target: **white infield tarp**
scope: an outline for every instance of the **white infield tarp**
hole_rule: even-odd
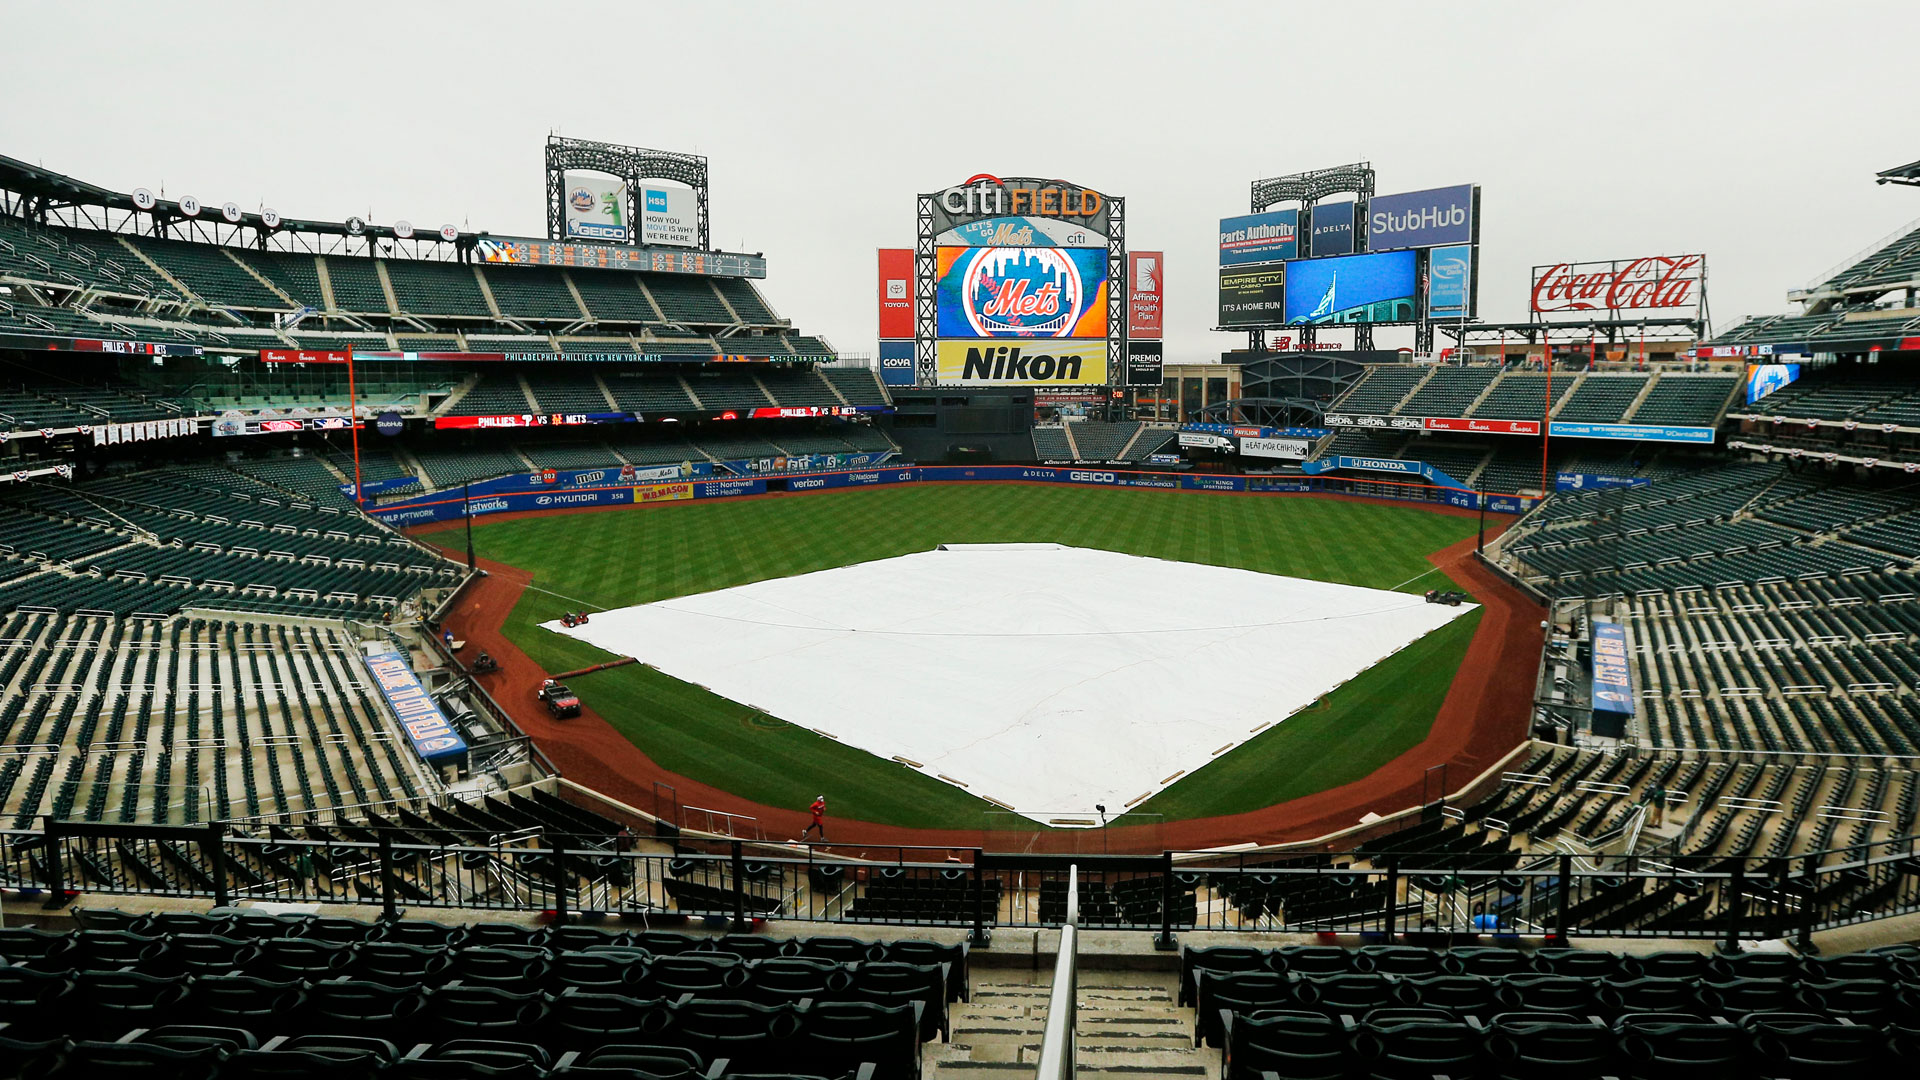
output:
[[[1470,609],[1426,604],[1421,596],[1058,545],[954,545],[947,548],[600,613],[584,627],[546,626],[885,758],[893,758],[1034,818],[1093,813],[1096,803],[1118,813],[1308,705],[1343,682]]]

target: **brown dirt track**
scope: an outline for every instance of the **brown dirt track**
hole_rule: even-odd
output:
[[[1428,559],[1467,589],[1484,609],[1479,625],[1429,734],[1420,744],[1361,780],[1244,814],[1166,822],[1145,836],[1121,827],[1110,830],[1110,850],[1193,850],[1247,842],[1277,843],[1309,839],[1355,824],[1367,812],[1389,813],[1419,803],[1429,767],[1446,765],[1444,787],[1456,790],[1508,753],[1525,736],[1545,611],[1476,560],[1473,537],[1429,555]],[[663,769],[589,708],[572,721],[553,721],[533,695],[545,673],[501,632],[504,622],[532,578],[525,571],[482,559],[487,576],[467,585],[446,617],[446,625],[467,642],[466,657],[482,649],[494,656],[502,669],[481,682],[567,778],[642,810],[653,810],[655,782],[673,786],[681,804],[755,816],[769,840],[797,837],[810,819],[804,808],[768,807]],[[831,818],[827,822],[835,844],[982,847],[982,831],[917,829]],[[450,537],[446,547],[459,558],[464,544]],[[1488,523],[1490,536],[1506,529],[1505,519]],[[1466,515],[1469,511],[1431,506],[1432,512]],[[1349,496],[1288,495],[1267,497],[1353,498]]]

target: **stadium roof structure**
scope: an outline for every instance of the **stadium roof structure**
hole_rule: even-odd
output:
[[[1920,186],[1920,160],[1876,173],[1876,183],[1881,184],[1891,183],[1914,186]]]
[[[63,209],[135,212],[140,210],[131,193],[118,192],[0,154],[0,206],[0,211],[46,223],[50,214]],[[227,223],[213,207],[212,220],[242,228],[286,234],[316,234],[369,240],[407,240],[434,245],[446,244],[436,230],[417,232],[402,238],[393,227],[362,223],[283,218],[269,230],[261,213],[242,212],[238,222]],[[196,218],[181,211],[179,200],[157,199],[152,211],[158,219],[185,222]],[[456,243],[472,246],[476,233],[462,232]]]
[[[441,226],[414,227],[400,222],[383,225],[356,218],[339,221],[286,217],[264,210],[225,216],[220,205],[208,203],[189,215],[182,207],[182,199],[155,198],[150,208],[141,207],[131,192],[119,192],[0,154],[0,213],[37,223],[227,245],[262,250],[317,254],[352,254],[434,261],[475,261],[477,248],[487,241],[547,243],[537,238],[452,227],[452,240],[442,235]],[[754,260],[765,274],[762,255],[715,251],[707,254]],[[570,241],[580,248],[627,247]],[[640,247],[631,250],[650,251],[659,249]]]
[[[1706,344],[1711,347],[1749,351],[1858,353],[1920,350],[1920,277],[1920,220],[1913,221],[1872,245],[1810,287],[1789,291],[1788,300],[1803,307],[1799,314],[1750,317]],[[1920,186],[1920,160],[1876,173],[1876,183]]]

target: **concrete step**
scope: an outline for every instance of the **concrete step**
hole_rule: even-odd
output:
[[[933,1077],[963,1077],[969,1080],[999,1080],[1003,1078],[1024,1078],[1030,1080],[1034,1074],[1034,1064],[1015,1061],[981,1061],[961,1059],[926,1065],[923,1074]]]
[[[1077,1018],[1080,1031],[1084,1033],[1091,1029],[1098,1030],[1134,1030],[1151,1031],[1166,1028],[1184,1028],[1192,1025],[1191,1015],[1178,1015],[1169,1010],[1167,1015],[1142,1015],[1081,1012]]]

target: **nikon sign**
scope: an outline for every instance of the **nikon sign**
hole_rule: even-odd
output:
[[[937,343],[937,379],[940,386],[1098,386],[1108,384],[1107,344],[1104,339],[1036,340],[1006,345],[981,340],[942,340]]]

